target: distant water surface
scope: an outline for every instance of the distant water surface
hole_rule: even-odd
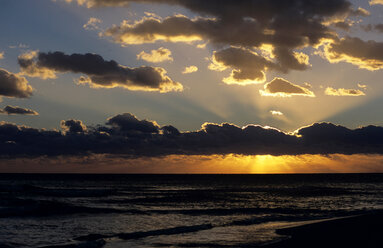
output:
[[[254,175],[74,175],[52,174],[0,174],[0,248],[10,247],[164,247],[254,247],[283,238],[273,233],[276,228],[293,225],[298,222],[358,214],[383,208],[383,174]]]

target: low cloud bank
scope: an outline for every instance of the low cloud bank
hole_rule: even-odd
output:
[[[5,158],[13,158],[31,156],[85,155],[94,154],[107,154],[131,157],[153,157],[171,155],[211,155],[215,154],[264,155],[335,154],[383,154],[383,127],[375,126],[361,127],[353,130],[345,127],[328,123],[318,123],[298,129],[293,133],[288,133],[272,128],[255,125],[249,125],[242,127],[227,123],[220,124],[210,123],[203,124],[200,130],[189,132],[181,132],[173,126],[160,126],[155,121],[141,120],[129,113],[125,113],[109,118],[104,125],[88,126],[78,120],[69,120],[61,122],[62,131],[55,130],[37,129],[5,122],[0,122],[0,157]]]

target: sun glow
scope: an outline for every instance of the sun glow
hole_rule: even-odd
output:
[[[143,158],[125,158],[116,156],[104,155],[93,155],[81,157],[69,156],[47,158],[23,159],[22,161],[15,159],[10,159],[0,164],[0,170],[4,172],[18,172],[22,167],[25,172],[40,173],[38,172],[61,173],[66,173],[76,171],[76,173],[140,173],[163,174],[261,174],[316,173],[383,173],[383,155],[378,155],[374,154],[368,155],[363,154],[347,155],[338,154],[326,155],[285,155],[281,156],[263,155],[241,155],[229,154],[227,155],[171,155],[163,157]],[[24,164],[29,164],[28,168],[25,168]]]

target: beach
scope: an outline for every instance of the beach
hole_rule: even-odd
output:
[[[356,216],[332,219],[294,227],[276,230],[277,234],[291,237],[273,244],[263,246],[269,248],[309,248],[307,247],[314,248],[318,247],[325,248],[333,247],[362,248],[375,248],[382,247],[383,243],[383,229],[382,225],[383,221],[383,211],[374,211],[370,213]]]

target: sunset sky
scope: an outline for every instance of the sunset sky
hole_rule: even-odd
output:
[[[0,0],[1,31],[0,46],[0,172],[191,173],[294,173],[337,172],[383,172],[383,0],[358,1],[338,0],[75,0]]]

